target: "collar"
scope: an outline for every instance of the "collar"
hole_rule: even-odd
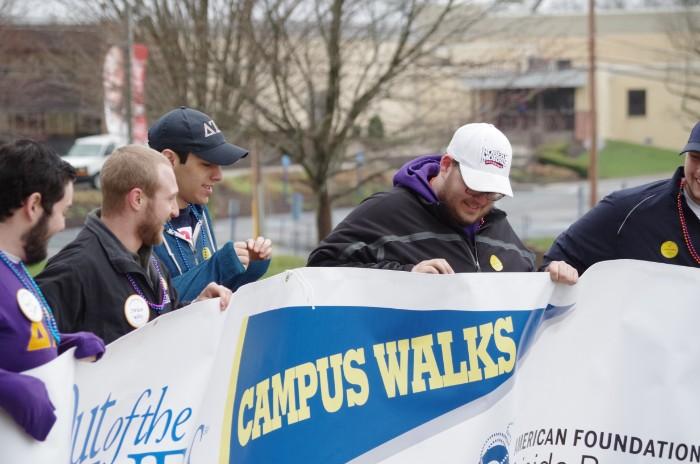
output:
[[[681,166],[676,169],[670,181],[667,185],[667,194],[671,196],[674,202],[676,201],[676,197],[679,191],[680,180],[684,177],[684,168],[685,167]]]
[[[0,250],[0,252],[4,253],[5,256],[14,264],[19,264],[21,261],[22,260],[18,257],[4,250]]]
[[[85,223],[85,228],[94,234],[105,252],[110,263],[114,266],[116,270],[122,273],[140,273],[145,275],[147,268],[143,265],[149,262],[152,251],[152,247],[148,246],[142,246],[139,250],[137,254],[131,253],[101,220],[101,211],[99,208],[90,212],[87,217]]]
[[[184,214],[191,216],[191,218],[196,220],[196,223],[192,231],[192,235],[191,240],[179,233],[177,229],[173,225],[171,220],[167,221],[164,228],[164,232],[175,237],[185,241],[191,244],[195,243],[198,232],[203,224],[204,208],[202,205],[190,204],[185,208],[179,210],[181,215]]]

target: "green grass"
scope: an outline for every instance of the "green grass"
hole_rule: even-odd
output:
[[[532,238],[525,240],[525,245],[534,251],[546,252],[555,240],[555,237],[541,237],[537,238]]]
[[[241,194],[250,195],[252,192],[252,180],[250,176],[236,176],[238,177],[227,178],[223,180],[224,185],[231,191]],[[281,194],[284,190],[284,182],[281,176],[282,175],[270,174],[265,176],[263,183],[267,194]],[[298,174],[289,175],[288,187],[291,191],[291,185],[297,182],[301,182],[302,175]]]
[[[268,271],[263,277],[263,278],[272,276],[278,274],[287,270],[305,266],[306,262],[306,258],[304,257],[287,255],[273,255]]]
[[[282,255],[274,256],[274,254],[268,270],[264,277],[269,277],[278,274],[287,270],[305,266],[306,262],[306,258],[304,257],[287,255]],[[28,270],[32,276],[35,276],[43,270],[46,264],[46,260],[28,267]]]
[[[598,172],[599,178],[612,178],[636,176],[665,173],[671,174],[674,169],[682,163],[676,151],[618,141],[607,141],[605,148],[599,152],[598,163]],[[564,145],[551,145],[543,148],[539,158],[540,162],[553,164],[569,168],[575,171],[582,177],[586,177],[589,163],[589,156],[588,152],[576,157],[567,156]]]
[[[27,269],[32,277],[34,277],[43,270],[46,264],[46,260],[43,261],[27,267]]]

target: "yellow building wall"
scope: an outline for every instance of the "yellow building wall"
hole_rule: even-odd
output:
[[[621,140],[639,144],[645,144],[672,149],[680,149],[686,142],[690,126],[686,116],[680,110],[680,98],[670,93],[664,83],[644,78],[624,76],[609,73],[603,76],[599,100],[601,104],[600,113],[605,116],[600,125],[601,133],[605,138]],[[628,116],[628,94],[629,90],[644,90],[646,94],[646,116]]]
[[[683,65],[681,58],[669,40],[668,25],[679,19],[679,12],[643,12],[631,14],[599,14],[597,20],[597,79],[598,131],[600,139],[611,139],[651,145],[675,150],[684,145],[693,123],[681,110],[681,98],[669,91],[667,83],[669,76]],[[562,59],[571,60],[572,67],[585,73],[588,65],[588,41],[585,15],[568,15],[519,18],[490,18],[478,26],[489,33],[482,36],[477,27],[471,37],[448,45],[441,52],[453,62],[468,60],[477,63],[490,63],[483,67],[468,69],[460,75],[438,77],[429,74],[413,80],[400,82],[393,87],[390,97],[377,105],[391,128],[398,129],[404,126],[418,111],[426,124],[437,127],[451,126],[470,120],[489,120],[489,114],[479,112],[479,107],[470,100],[468,89],[460,92],[459,87],[466,87],[463,80],[471,76],[497,76],[507,73],[526,73],[529,58],[550,59],[553,63]],[[646,116],[627,116],[628,90],[646,90]],[[585,83],[575,91],[575,112],[585,118],[589,109],[588,92]]]

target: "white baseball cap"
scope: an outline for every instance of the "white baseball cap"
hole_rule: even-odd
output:
[[[496,192],[512,197],[513,193],[509,180],[509,175],[512,159],[512,147],[505,135],[492,124],[484,123],[471,123],[460,127],[454,134],[445,152],[459,163],[461,175],[466,185],[471,189],[481,192]]]

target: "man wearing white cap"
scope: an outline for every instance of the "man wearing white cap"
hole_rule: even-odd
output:
[[[373,195],[356,208],[311,254],[308,261],[308,266],[341,266],[366,267],[428,273],[481,272],[505,271],[524,272],[535,270],[534,254],[524,246],[508,222],[505,212],[494,208],[494,203],[505,196],[513,196],[509,175],[512,158],[512,148],[505,135],[491,124],[475,123],[462,126],[455,133],[444,155],[423,156],[407,163],[394,175],[394,190]],[[547,270],[555,282],[575,283],[579,274],[565,262],[557,261],[549,264]]]

